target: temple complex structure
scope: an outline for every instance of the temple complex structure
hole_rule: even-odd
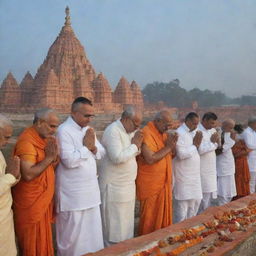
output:
[[[142,108],[144,104],[141,90],[138,84],[134,81],[130,84],[123,76],[121,78],[114,92],[113,92],[109,83],[102,73],[97,74],[87,57],[84,48],[76,37],[71,25],[69,10],[67,6],[66,11],[65,23],[55,41],[51,46],[43,63],[38,69],[34,78],[28,71],[24,77],[20,84],[18,84],[12,73],[8,73],[1,86],[0,91],[0,111],[5,112],[31,112],[39,108],[46,107],[50,107],[64,113],[70,111],[70,105],[74,99],[79,96],[84,96],[92,100],[97,112],[121,112],[126,105],[135,105]]]

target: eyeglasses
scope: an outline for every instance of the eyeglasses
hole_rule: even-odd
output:
[[[86,118],[94,118],[95,116],[96,115],[85,114],[81,114]]]

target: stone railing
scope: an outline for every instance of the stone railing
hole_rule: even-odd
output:
[[[218,256],[223,255],[227,256],[231,255],[236,256],[256,256],[256,193],[248,196],[219,207],[211,207],[201,214],[182,222],[143,236],[128,240],[94,253],[86,254],[88,256],[166,256],[180,255],[185,256],[197,255],[204,256]]]

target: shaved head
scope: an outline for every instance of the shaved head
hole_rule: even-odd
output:
[[[224,120],[222,124],[225,125],[231,125],[235,126],[235,121],[233,119],[229,118],[229,119]]]
[[[222,124],[222,130],[226,132],[231,132],[232,129],[234,129],[235,123],[236,122],[232,119],[227,119],[223,121]]]

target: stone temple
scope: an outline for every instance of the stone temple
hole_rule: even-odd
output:
[[[92,100],[95,106],[96,112],[121,112],[126,105],[135,105],[142,108],[144,104],[141,90],[138,84],[133,80],[131,84],[122,76],[113,92],[108,81],[102,73],[97,74],[87,57],[84,48],[76,37],[71,25],[69,10],[67,6],[66,11],[65,23],[56,39],[49,49],[47,56],[43,63],[38,69],[34,78],[28,71],[19,85],[12,73],[8,73],[1,86],[0,91],[0,112],[31,112],[39,108],[46,107],[51,107],[63,113],[70,112],[70,105],[74,99],[79,96],[84,96]]]

